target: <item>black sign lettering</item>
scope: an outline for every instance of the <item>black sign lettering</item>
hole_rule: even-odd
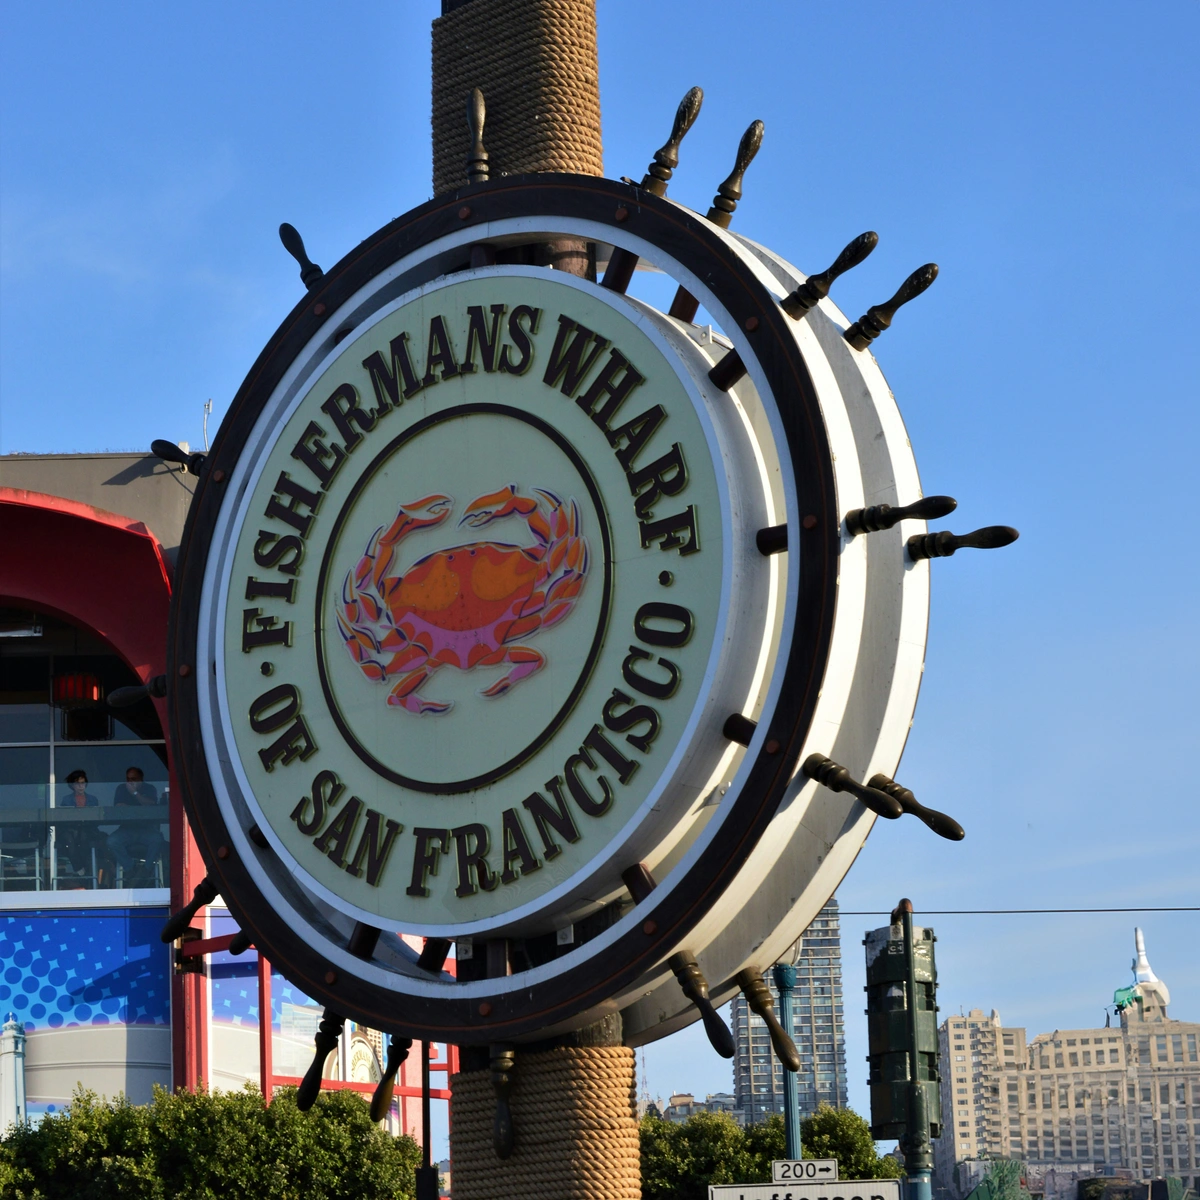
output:
[[[637,703],[627,694],[614,687],[612,695],[604,705],[603,716],[606,727],[613,732],[626,735],[625,740],[643,753],[648,753],[651,744],[661,729],[661,718],[657,711],[650,706]],[[644,721],[649,727],[642,733],[630,732]],[[624,712],[619,714],[616,710],[620,705],[631,706]]]
[[[690,639],[694,631],[694,617],[690,611],[678,605],[660,602],[651,602],[641,606],[636,614],[634,623],[635,635],[642,641],[655,647],[677,647],[685,645]],[[652,620],[679,624],[680,629],[663,629],[650,624]]]
[[[242,651],[247,654],[253,649],[270,645],[291,646],[292,623],[288,621],[279,626],[277,616],[264,616],[262,608],[251,608],[243,610]]]
[[[296,824],[298,829],[303,835],[311,837],[319,833],[325,821],[327,807],[332,808],[338,803],[345,788],[333,771],[322,770],[314,778],[312,785],[312,796],[303,796],[289,816]],[[311,805],[311,815],[305,814]]]
[[[277,760],[286,767],[298,757],[304,762],[319,750],[302,716],[298,718],[278,739],[266,748],[258,751],[260,759],[268,772],[272,771]]]
[[[314,840],[314,847],[329,858],[339,868],[345,866],[346,855],[357,824],[364,808],[363,802],[357,796],[351,796],[347,804],[319,837]]]
[[[438,382],[438,377],[435,373],[435,368],[440,368],[442,380],[458,375],[459,371],[458,365],[444,320],[440,314],[431,318],[426,361],[426,370],[422,381],[424,386],[428,388]]]
[[[500,880],[506,884],[511,884],[519,877],[516,867],[520,867],[519,875],[526,875],[540,868],[541,864],[534,854],[515,808],[505,809],[502,815],[502,843],[503,859]]]
[[[544,857],[548,862],[561,854],[562,848],[551,836],[550,829],[554,830],[568,843],[578,842],[580,835],[563,795],[561,778],[557,776],[545,784],[556,802],[552,806],[539,792],[534,792],[522,802],[533,818],[538,832],[542,840]]]
[[[274,491],[265,509],[265,517],[281,520],[297,529],[302,538],[307,538],[313,521],[313,517],[320,505],[322,494],[312,492],[298,484],[285,472],[281,472]],[[300,506],[306,507],[310,510],[308,515],[298,511]],[[281,501],[280,494],[288,498]]]
[[[653,514],[654,506],[661,497],[677,495],[686,486],[688,479],[686,467],[680,445],[675,443],[670,451],[645,467],[627,474],[631,494],[636,495],[635,509],[639,520],[648,520]]]
[[[305,761],[318,750],[304,719],[300,714],[300,693],[294,685],[284,684],[268,690],[252,702],[249,711],[251,727],[256,733],[271,733],[292,722],[277,740],[258,753],[265,769],[270,773],[278,760],[287,766],[298,757]]]
[[[249,711],[250,723],[253,731],[260,734],[273,732],[290,722],[300,713],[300,695],[298,690],[293,684],[281,684],[270,689],[259,696],[252,702]]]
[[[326,437],[326,431],[314,421],[310,421],[291,452],[291,456],[301,462],[309,468],[322,486],[327,487],[345,460],[346,452],[339,444],[326,445],[321,439]]]
[[[598,781],[601,787],[602,799],[594,800],[577,774],[579,769],[583,765],[595,770],[595,762],[587,752],[581,751],[570,756],[564,765],[564,775],[572,798],[585,814],[597,818],[605,814],[611,806],[614,796],[611,786],[602,776]]]
[[[577,753],[570,756],[565,763],[563,772],[572,798],[584,813],[593,817],[601,817],[611,808],[615,795],[612,785],[605,775],[596,775],[596,781],[601,790],[601,799],[597,800],[588,792],[578,773],[583,766],[595,771],[597,767],[591,751],[598,753],[617,773],[619,781],[623,784],[627,783],[637,769],[639,764],[624,757],[608,739],[598,725],[594,725]]]
[[[533,360],[533,347],[531,336],[537,333],[541,310],[527,305],[518,305],[510,315],[508,325],[508,335],[521,357],[514,362],[510,354],[511,347],[504,345],[500,358],[500,371],[515,375],[522,375],[527,371]],[[528,321],[528,333],[521,325],[522,320]]]
[[[559,326],[543,380],[549,387],[556,387],[562,379],[561,391],[564,396],[573,397],[601,353],[610,346],[610,342],[565,315],[559,315]],[[590,342],[595,342],[585,359],[584,355]]]
[[[455,894],[461,898],[475,894],[479,888],[489,892],[497,886],[498,878],[491,870],[486,859],[490,846],[490,836],[487,827],[480,823],[470,823],[452,830],[456,845],[458,878]]]
[[[289,604],[294,602],[295,592],[295,580],[277,581],[262,581],[253,576],[248,576],[245,594],[245,600],[253,600],[265,597],[283,599]]]
[[[599,725],[594,725],[584,740],[582,750],[590,749],[599,754],[617,774],[621,785],[627,784],[640,765],[636,761],[626,758],[608,739]]]
[[[628,473],[632,470],[633,461],[651,438],[667,416],[661,405],[655,405],[615,430],[605,430],[610,444],[615,448],[622,442],[626,443],[617,452],[617,459],[622,468]]]
[[[281,535],[260,530],[254,547],[254,558],[257,565],[264,568],[273,568],[285,574],[296,576],[303,556],[304,544],[301,538],[294,535]],[[285,555],[290,553],[291,557],[283,561]]]
[[[682,673],[673,662],[660,657],[657,661],[667,672],[668,677],[666,681],[648,679],[635,669],[635,664],[640,661],[649,661],[654,658],[650,653],[639,647],[631,645],[630,650],[622,665],[622,674],[626,683],[637,691],[652,698],[662,700],[671,697],[678,688]]]
[[[390,405],[383,409],[369,412],[361,407],[358,390],[348,383],[343,383],[321,405],[322,410],[328,415],[343,439],[346,451],[353,451],[361,440],[362,434],[371,432],[375,427],[379,416],[390,409]]]
[[[667,551],[678,548],[681,556],[689,555],[701,550],[696,526],[694,506],[690,505],[682,512],[653,522],[641,521],[639,531],[642,548],[648,548],[652,543],[661,539],[660,550]]]
[[[426,882],[430,875],[437,875],[440,855],[449,852],[450,830],[424,827],[418,827],[413,830],[416,842],[410,885],[405,889],[408,896],[427,897],[430,893]]]
[[[362,366],[368,371],[376,399],[375,416],[379,417],[394,407],[399,407],[403,399],[409,399],[422,389],[423,385],[416,375],[407,346],[408,332],[403,332],[389,342],[391,365],[389,369],[380,352],[376,351],[362,361]],[[401,383],[404,391],[401,396]]]
[[[368,809],[364,828],[353,861],[346,869],[352,875],[362,878],[364,859],[367,884],[377,886],[397,835],[404,827],[391,818],[384,819],[382,815],[373,809]]]
[[[610,434],[609,424],[621,405],[633,389],[645,381],[644,377],[618,349],[614,348],[610,351],[609,360],[588,389],[576,402],[606,434]],[[596,405],[606,396],[602,407],[597,410]]]
[[[474,360],[477,346],[485,372],[492,373],[496,368],[497,355],[501,345],[500,324],[506,309],[505,304],[492,304],[490,308],[492,319],[490,333],[487,326],[482,305],[470,305],[467,310],[469,319],[466,349],[463,361],[459,365],[459,373],[465,375],[477,371]]]

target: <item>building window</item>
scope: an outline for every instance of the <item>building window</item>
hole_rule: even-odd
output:
[[[0,651],[0,892],[64,891],[167,886],[168,880],[168,778],[165,742],[153,703],[147,699],[129,708],[111,710],[104,700],[114,689],[142,682],[95,636],[53,618],[40,616],[38,637],[6,639]]]

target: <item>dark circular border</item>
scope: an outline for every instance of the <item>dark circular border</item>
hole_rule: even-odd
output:
[[[187,815],[210,877],[251,942],[297,986],[335,1011],[383,1031],[466,1044],[532,1039],[597,1009],[677,949],[735,878],[768,826],[798,766],[828,661],[835,612],[840,519],[830,447],[815,387],[790,325],[774,296],[703,216],[624,182],[563,173],[504,177],[443,194],[409,211],[358,244],[288,315],[251,368],[218,432],[188,515],[175,571],[168,645],[168,705],[173,763]],[[316,337],[334,338],[325,318],[402,257],[460,230],[478,227],[485,239],[487,223],[534,216],[551,237],[558,218],[593,222],[620,248],[631,233],[658,247],[704,282],[730,315],[740,354],[761,370],[785,436],[795,475],[797,512],[789,512],[789,552],[800,552],[793,640],[776,655],[782,683],[760,750],[723,824],[676,887],[655,891],[637,905],[638,920],[585,963],[486,997],[455,997],[448,988],[426,997],[379,986],[335,967],[313,944],[307,927],[270,908],[231,838],[204,759],[197,684],[208,668],[195,662],[201,595],[208,550],[233,469],[263,407],[291,363]],[[333,929],[306,895],[297,891],[269,849],[252,849],[296,907],[332,937]],[[441,258],[428,277],[470,267],[466,244]],[[251,845],[242,831],[236,845]],[[352,935],[346,949],[363,943]]]
[[[484,402],[461,405],[430,415],[408,427],[383,448],[360,475],[333,523],[318,576],[314,629],[318,672],[328,708],[346,743],[369,768],[390,781],[417,791],[437,794],[460,793],[484,786],[508,775],[541,749],[569,716],[592,675],[606,635],[611,607],[612,585],[612,541],[607,514],[600,491],[584,459],[557,429],[538,417],[506,405]],[[539,735],[509,760],[490,771],[470,779],[447,783],[431,783],[407,777],[379,762],[356,738],[343,718],[326,671],[322,640],[324,614],[323,608],[331,556],[349,510],[371,478],[398,449],[424,431],[446,421],[482,413],[505,416],[526,422],[555,443],[577,470],[599,515],[604,565],[601,613],[591,645],[579,677],[560,709]]]

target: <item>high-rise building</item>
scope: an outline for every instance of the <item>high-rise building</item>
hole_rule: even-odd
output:
[[[830,899],[798,942],[796,961],[796,987],[793,997],[792,1035],[801,1057],[801,1069],[796,1078],[801,1116],[814,1112],[822,1101],[841,1108],[847,1100],[838,901]],[[732,1003],[732,1020],[735,1039],[734,1082],[737,1107],[749,1124],[783,1111],[783,1066],[773,1054],[765,1022],[750,1011],[744,997],[739,994]],[[778,1014],[779,1000],[771,970],[764,975]]]
[[[964,1195],[977,1180],[987,1157],[1012,1157],[1027,1163],[1031,1176],[1043,1179],[1047,1195],[1074,1195],[1076,1178],[1120,1172],[1138,1178],[1169,1174],[1200,1185],[1200,1025],[1172,1020],[1166,1015],[1170,992],[1149,967],[1141,930],[1137,930],[1133,984],[1115,992],[1118,1028],[1056,1030],[1027,1040],[1024,1028],[1004,1028],[995,1009],[988,1018],[979,1009],[951,1017],[940,1026],[943,1134],[934,1144],[937,1184],[951,1195]]]

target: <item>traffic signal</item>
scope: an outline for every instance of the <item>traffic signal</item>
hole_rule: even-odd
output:
[[[922,1108],[930,1139],[941,1133],[935,963],[933,930],[912,925],[911,912],[903,913],[904,901],[889,926],[868,932],[864,943],[866,954],[869,1081],[872,1137],[879,1140],[911,1136],[910,1117],[919,1125]],[[906,927],[912,930],[912,953],[904,935]],[[909,995],[915,996],[915,1012],[910,1010]],[[916,1075],[912,1075],[914,1039]],[[918,1084],[910,1097],[911,1082]]]

